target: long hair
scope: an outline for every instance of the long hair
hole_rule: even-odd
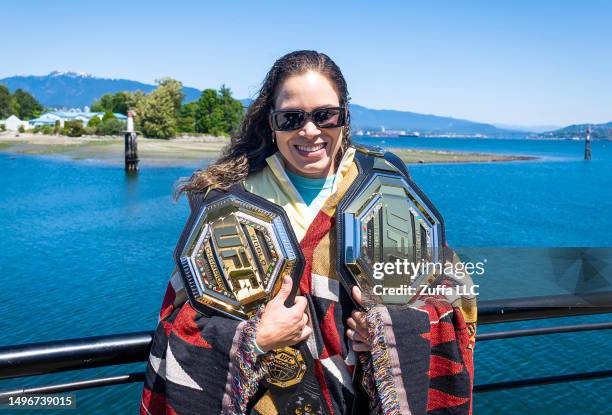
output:
[[[308,50],[290,52],[276,61],[267,74],[257,96],[248,108],[237,133],[222,153],[219,159],[205,169],[195,171],[191,177],[177,186],[177,196],[184,192],[202,192],[209,188],[218,188],[226,190],[234,184],[244,180],[249,175],[261,171],[266,165],[265,159],[276,152],[278,148],[272,137],[272,131],[268,122],[269,112],[273,109],[279,86],[289,77],[311,71],[315,71],[327,77],[336,90],[341,106],[348,106],[349,98],[347,84],[338,66],[325,54]],[[347,114],[347,124],[343,127],[341,147],[334,161],[337,167],[344,153],[351,143],[350,130],[350,114]]]

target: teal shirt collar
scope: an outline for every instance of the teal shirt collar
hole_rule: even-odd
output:
[[[322,192],[328,196],[331,192],[335,178],[335,175],[324,178],[308,178],[286,170],[285,171],[287,175],[298,192],[306,204],[310,205]]]

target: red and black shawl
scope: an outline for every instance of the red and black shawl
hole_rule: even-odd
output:
[[[346,321],[353,309],[353,303],[337,278],[335,270],[335,207],[358,172],[354,164],[335,193],[327,201],[312,223],[300,243],[306,262],[300,283],[300,294],[307,298],[314,331],[307,343],[314,358],[314,371],[330,414],[360,413],[391,414],[470,414],[472,405],[473,357],[476,312],[474,299],[457,298],[451,299],[440,296],[421,297],[412,307],[397,309],[378,306],[368,316],[369,327],[378,327],[373,353],[354,353],[345,335]],[[253,353],[253,341],[259,316],[243,322],[221,317],[206,317],[196,312],[188,302],[180,275],[176,271],[172,276],[164,298],[147,368],[140,410],[140,414],[277,414],[269,394],[259,384],[267,368]],[[359,380],[352,380],[358,361],[365,375]],[[362,397],[358,408],[352,408],[356,393]],[[458,283],[450,278],[443,283],[450,286]],[[198,213],[192,205],[192,216]]]

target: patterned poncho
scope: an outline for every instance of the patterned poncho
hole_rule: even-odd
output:
[[[472,405],[473,363],[476,313],[475,298],[434,296],[422,297],[411,306],[402,309],[378,306],[368,313],[368,325],[374,344],[372,353],[355,353],[345,335],[347,319],[354,308],[353,302],[338,280],[335,269],[335,213],[337,204],[359,173],[352,148],[346,153],[338,169],[332,195],[318,207],[307,207],[285,173],[281,158],[276,154],[270,157],[264,170],[248,178],[245,184],[247,190],[282,206],[288,215],[306,261],[299,285],[299,293],[307,298],[313,332],[306,343],[314,359],[314,373],[330,414],[470,414]],[[274,414],[278,413],[269,393],[260,384],[266,370],[265,359],[257,358],[253,350],[254,336],[260,313],[247,321],[240,322],[222,317],[207,317],[200,314],[189,304],[180,274],[175,270],[170,280],[163,302],[147,367],[140,414]],[[191,197],[192,216],[197,214],[201,197]],[[443,284],[451,287],[459,282],[451,276]],[[359,363],[362,377],[352,378]],[[460,284],[470,284],[464,279]]]

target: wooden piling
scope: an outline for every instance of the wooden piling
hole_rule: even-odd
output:
[[[585,145],[584,160],[591,160],[591,142],[590,131],[590,127],[587,127],[585,141]]]
[[[125,144],[125,171],[130,172],[134,172],[138,171],[138,164],[139,162],[137,148],[137,134],[134,132],[126,132],[124,136]]]
[[[128,118],[127,121],[127,128],[124,135],[125,147],[125,171],[130,172],[138,172],[138,164],[139,162],[137,148],[137,135],[134,129],[134,118],[136,114],[133,110],[129,109],[127,113]]]

